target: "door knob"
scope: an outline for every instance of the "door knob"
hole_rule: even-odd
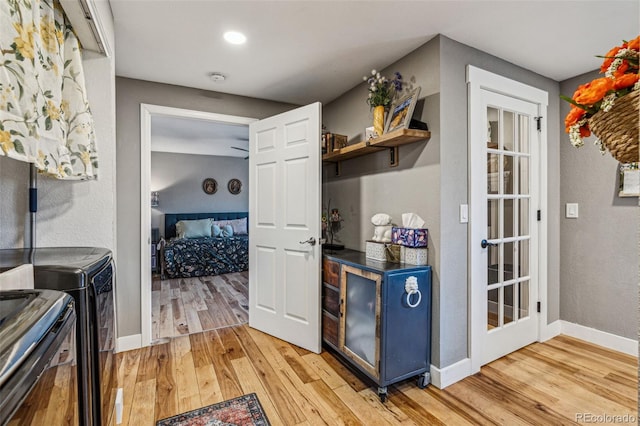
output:
[[[489,242],[485,239],[484,238],[481,242],[481,247],[484,248],[485,248],[489,246],[498,246],[498,244]]]
[[[314,237],[310,237],[308,240],[304,241],[301,241],[298,243],[303,244],[308,244],[312,246],[314,246],[316,243],[316,239]]]

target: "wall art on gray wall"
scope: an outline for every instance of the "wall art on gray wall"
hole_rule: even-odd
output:
[[[228,183],[228,189],[230,193],[236,195],[240,193],[241,191],[242,184],[240,180],[238,179],[230,179]]]
[[[205,193],[210,195],[214,194],[217,190],[218,185],[216,180],[211,178],[208,178],[203,181],[202,188]]]

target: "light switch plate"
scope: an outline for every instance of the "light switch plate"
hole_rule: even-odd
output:
[[[565,216],[567,218],[578,218],[579,216],[579,207],[577,203],[566,203],[566,207]]]
[[[460,223],[468,223],[469,220],[468,215],[469,213],[468,204],[461,204],[460,207]]]

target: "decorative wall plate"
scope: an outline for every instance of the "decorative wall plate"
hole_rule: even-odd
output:
[[[240,180],[238,179],[231,179],[228,183],[228,189],[230,193],[236,195],[240,193],[241,191],[242,184]]]
[[[212,195],[213,194],[217,191],[218,185],[216,180],[212,178],[208,178],[203,181],[203,182],[202,186],[203,190],[206,194]]]

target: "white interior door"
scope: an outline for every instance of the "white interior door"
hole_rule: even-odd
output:
[[[540,208],[540,157],[541,139],[535,123],[540,111],[538,104],[480,87],[471,115],[477,117],[471,121],[470,171],[472,200],[471,205],[471,234],[470,241],[472,302],[475,313],[472,317],[472,332],[477,344],[476,363],[483,365],[537,340],[539,336],[539,316],[537,309],[539,282],[539,224],[536,211]]]
[[[319,240],[321,233],[321,163],[320,159],[321,103],[316,103],[250,124],[250,200],[249,303],[249,322],[250,326],[296,345],[317,353],[321,351],[320,281],[321,247]]]

